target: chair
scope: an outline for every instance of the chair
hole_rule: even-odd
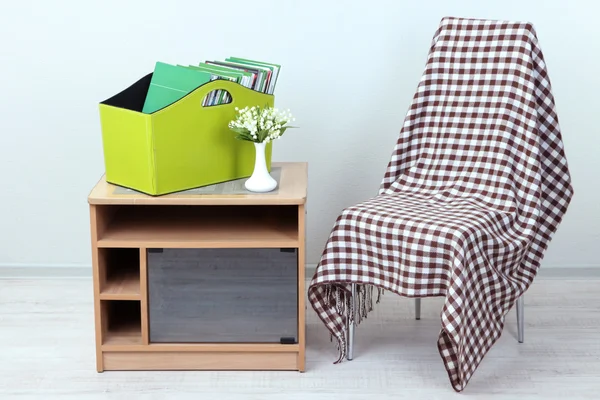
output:
[[[517,338],[519,343],[524,343],[524,294],[517,299],[516,304],[517,330]],[[348,337],[347,350],[347,358],[350,362],[353,358],[354,350],[354,343],[356,322],[356,315],[354,315],[352,319],[353,322],[347,324],[347,333]],[[353,283],[351,286],[351,296],[352,302],[351,309],[355,311],[356,309],[356,302],[357,284]],[[421,298],[415,298],[415,319],[420,321],[421,315]]]
[[[415,299],[415,318],[420,319],[421,297],[443,296],[445,300],[440,314],[441,326],[437,346],[453,389],[458,392],[463,391],[485,355],[502,334],[506,315],[516,304],[519,342],[524,342],[524,295],[535,278],[545,251],[566,212],[574,193],[548,74],[535,29],[531,23],[471,19],[448,17],[442,19],[432,41],[424,72],[405,119],[377,194],[373,197],[343,209],[334,224],[308,289],[309,302],[338,344],[339,356],[337,362],[354,357],[355,326],[373,309],[374,289],[380,295],[385,291]]]

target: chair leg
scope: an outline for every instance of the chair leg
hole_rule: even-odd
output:
[[[517,319],[518,337],[518,342],[523,344],[524,340],[524,297],[523,295],[517,299],[516,306]]]
[[[357,284],[353,283],[351,286],[351,302],[352,318],[352,322],[348,322],[347,349],[347,358],[350,362],[353,359],[354,341],[355,326],[356,316],[356,304]]]
[[[421,316],[421,298],[415,298],[415,316],[416,320],[420,320]]]

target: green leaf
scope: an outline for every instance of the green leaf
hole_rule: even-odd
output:
[[[235,139],[240,140],[252,142],[254,141],[251,137],[243,136],[239,135],[235,137]]]
[[[246,135],[250,133],[248,129],[244,128],[240,128],[234,127],[236,128],[229,128],[234,132],[239,134],[243,134]]]
[[[263,142],[267,136],[268,132],[267,130],[263,130],[259,132],[257,136],[259,142]]]
[[[230,130],[238,134],[237,137],[251,138],[251,134],[250,133],[247,129],[241,128],[235,128]]]

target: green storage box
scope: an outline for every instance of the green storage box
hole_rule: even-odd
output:
[[[179,100],[150,114],[141,113],[152,77],[150,73],[123,91],[99,104],[106,177],[107,182],[136,190],[149,195],[160,195],[241,178],[249,177],[253,173],[255,150],[252,143],[235,139],[235,133],[228,128],[228,124],[235,116],[235,107],[242,108],[249,106],[274,106],[274,96],[258,92],[226,80],[215,80],[200,86]],[[205,96],[211,92],[219,89],[228,91],[233,101],[227,104],[203,107],[202,102]],[[267,168],[271,167],[272,142],[266,146]]]

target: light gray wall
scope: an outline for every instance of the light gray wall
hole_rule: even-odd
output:
[[[430,41],[440,19],[447,15],[482,18],[526,20],[534,22],[548,64],[576,193],[571,208],[546,257],[545,266],[600,266],[598,248],[600,243],[599,166],[600,133],[598,126],[599,95],[600,26],[597,22],[598,6],[593,1],[404,1],[262,0],[258,2],[238,1],[89,1],[59,0],[9,3],[0,12],[1,61],[0,70],[2,141],[0,148],[1,193],[0,200],[0,266],[90,265],[87,196],[103,169],[97,104],[152,70],[155,62],[194,63],[236,55],[279,62],[284,66],[276,92],[276,105],[293,110],[301,129],[292,131],[275,145],[274,160],[309,162],[308,263],[316,263],[339,210],[375,194],[413,93],[421,75]]]

